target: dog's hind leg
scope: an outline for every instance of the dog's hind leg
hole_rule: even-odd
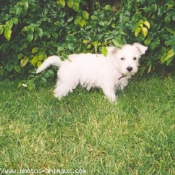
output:
[[[63,80],[65,81],[60,81],[60,79],[57,83],[56,87],[54,91],[54,96],[59,99],[60,99],[68,94],[68,93],[73,91],[73,89],[75,89],[78,84],[78,83],[67,81]]]

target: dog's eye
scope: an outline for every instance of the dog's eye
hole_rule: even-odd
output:
[[[126,59],[122,57],[121,60],[125,60]]]
[[[133,60],[136,60],[138,58],[134,57]]]

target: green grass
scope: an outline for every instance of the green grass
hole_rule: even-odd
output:
[[[38,170],[42,170],[44,175],[49,170],[71,170],[73,175],[73,170],[79,170],[79,174],[98,175],[121,175],[146,175],[159,174],[157,175],[175,174],[175,75],[168,75],[166,76],[151,76],[143,78],[133,78],[125,90],[125,96],[119,91],[119,98],[117,103],[111,103],[103,97],[102,91],[95,89],[89,92],[81,88],[76,89],[74,92],[60,101],[54,98],[53,92],[54,84],[47,87],[38,86],[37,90],[29,91],[25,89],[16,89],[17,83],[6,81],[0,82],[0,171],[11,170],[29,169]],[[87,173],[82,173],[84,169]]]

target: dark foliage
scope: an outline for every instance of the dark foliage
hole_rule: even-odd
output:
[[[159,2],[152,0],[145,1],[141,0],[137,1],[133,0],[113,1],[93,0],[89,1],[81,0],[59,0],[55,1],[37,0],[23,0],[17,1],[10,0],[1,2],[0,11],[0,39],[1,43],[0,48],[0,73],[1,77],[13,77],[22,75],[31,79],[31,75],[47,56],[55,54],[61,55],[62,60],[66,58],[68,54],[72,53],[87,52],[101,52],[105,55],[107,53],[106,46],[113,45],[120,47],[125,43],[141,42],[150,48],[146,55],[142,60],[141,73],[149,72],[161,67],[162,71],[166,66],[170,67],[174,66],[175,45],[175,31],[174,27],[175,17],[175,4],[174,0],[166,0]],[[50,73],[46,72],[48,76],[42,77],[44,82],[49,76],[53,76],[53,70]]]

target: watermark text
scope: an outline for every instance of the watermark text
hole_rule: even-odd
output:
[[[49,174],[86,174],[86,170],[84,169],[74,169],[76,170],[68,169],[43,169],[45,170],[39,169],[32,169],[34,168],[26,169],[20,169],[18,170],[14,169],[10,169],[0,168],[0,174],[44,174],[42,173]]]

